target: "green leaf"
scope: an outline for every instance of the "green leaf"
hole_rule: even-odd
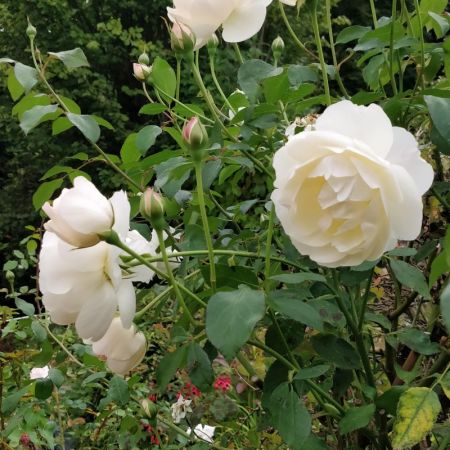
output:
[[[434,26],[433,27],[437,37],[440,38],[444,37],[447,33],[450,28],[450,25],[447,19],[444,17],[429,10],[428,14],[431,19]]]
[[[93,143],[97,142],[99,138],[101,133],[100,128],[98,124],[92,116],[88,115],[82,115],[70,113],[66,113],[67,117],[72,124],[79,129],[86,138]]]
[[[112,124],[110,122],[103,118],[96,115],[91,115],[91,116],[97,123],[99,125],[111,130],[114,130],[114,128]]]
[[[106,376],[106,372],[97,372],[95,373],[94,373],[85,378],[81,384],[83,387],[98,380],[102,379]]]
[[[214,373],[211,366],[211,362],[206,353],[200,345],[194,342],[188,346],[187,363],[187,368],[189,372],[189,379],[201,390],[207,390],[211,385],[214,380]]]
[[[293,388],[289,383],[283,383],[274,390],[270,398],[269,409],[274,427],[277,429],[287,445],[293,449],[302,449],[304,441],[308,438],[311,432],[311,417],[303,403]]]
[[[38,73],[36,69],[32,67],[23,64],[17,61],[14,68],[14,73],[17,80],[24,89],[27,94],[38,81]]]
[[[433,96],[424,96],[424,99],[428,107],[431,118],[434,125],[437,131],[442,138],[446,143],[447,146],[450,146],[450,98],[444,98]]]
[[[182,156],[172,158],[156,166],[157,179],[155,183],[155,186],[162,189],[167,196],[172,197],[179,191],[184,183],[188,180],[192,167],[192,163]]]
[[[391,259],[390,261],[390,265],[395,276],[400,283],[407,287],[411,288],[422,296],[426,299],[431,299],[426,280],[422,272],[417,268],[403,261]]]
[[[440,308],[443,321],[446,327],[448,332],[450,333],[450,282],[447,282],[440,294]]]
[[[358,25],[354,25],[345,28],[340,31],[336,39],[336,44],[343,44],[359,39],[367,33],[371,28]]]
[[[161,128],[157,126],[153,125],[149,125],[140,130],[137,135],[136,140],[136,146],[143,156],[146,152],[155,143],[156,139],[162,132]]]
[[[36,210],[40,209],[44,203],[50,199],[55,191],[62,186],[63,178],[42,183],[33,195],[32,199],[33,205]]]
[[[166,110],[168,108],[164,105],[159,103],[152,103],[144,105],[139,111],[138,114],[149,115],[156,115],[160,114]]]
[[[404,385],[402,386],[394,386],[387,390],[380,396],[375,399],[375,404],[379,410],[383,409],[389,414],[394,416],[396,412],[397,407],[400,397],[404,391],[409,388]]]
[[[45,379],[40,379],[36,380],[35,387],[35,397],[41,400],[45,400],[51,396],[52,394],[54,385],[51,379],[47,378],[43,378]]]
[[[65,51],[57,52],[48,52],[48,54],[62,61],[65,66],[70,69],[81,67],[89,67],[89,64],[85,55],[81,48],[76,48],[74,49]]]
[[[7,396],[2,399],[2,406],[1,411],[3,414],[7,414],[11,413],[15,409],[21,398],[24,395],[28,392],[30,386],[26,386],[18,391],[11,394]]]
[[[302,380],[319,377],[325,373],[330,369],[330,365],[319,365],[311,367],[303,368],[298,372],[294,378],[296,380]]]
[[[44,327],[37,321],[33,321],[31,325],[31,328],[33,333],[40,342],[44,341],[47,337],[47,333]]]
[[[316,281],[326,283],[326,279],[323,275],[311,272],[302,272],[298,273],[292,273],[276,275],[270,277],[270,279],[281,282],[287,284],[300,284],[306,281]]]
[[[290,65],[287,72],[289,81],[292,86],[297,87],[306,82],[317,82],[318,78],[317,70],[307,66],[297,65]]]
[[[280,290],[270,292],[268,299],[268,302],[272,308],[287,317],[321,331],[323,328],[323,321],[318,311],[313,307],[303,301],[295,291]]]
[[[167,61],[159,57],[156,57],[153,63],[152,67],[151,78],[155,87],[159,90],[162,91],[161,96],[168,101],[171,99],[167,96],[174,97],[176,88],[176,74]]]
[[[450,371],[445,374],[445,375],[440,381],[439,383],[441,386],[447,398],[450,399]]]
[[[361,365],[360,359],[358,354],[352,345],[343,339],[331,334],[320,334],[312,337],[311,339],[314,350],[323,358],[328,361],[333,363],[338,367],[344,369],[358,369]]]
[[[19,309],[25,314],[30,317],[34,315],[35,311],[35,309],[33,305],[19,298],[15,298],[15,303],[18,309]]]
[[[234,289],[237,289],[239,285],[244,284],[257,289],[259,285],[257,276],[253,270],[243,266],[230,266],[222,264],[216,264],[217,276],[217,287],[226,287]],[[197,239],[198,245],[191,242],[190,249],[205,249],[204,238],[204,232],[202,228],[197,225],[195,229],[199,235]],[[209,270],[207,266],[201,268],[204,279],[209,279]],[[188,229],[194,229],[192,225],[185,228]]]
[[[188,346],[182,346],[175,351],[167,354],[162,358],[156,371],[156,379],[160,392],[164,392],[165,389],[175,374],[177,370],[181,369],[186,365],[188,350]]]
[[[265,310],[264,292],[253,290],[244,285],[240,285],[238,290],[226,292],[220,292],[213,295],[208,302],[206,313],[206,332],[208,337],[211,342],[227,359],[231,359],[250,337],[253,330],[257,322],[263,318]]]
[[[111,401],[115,401],[119,406],[124,406],[128,403],[129,399],[129,391],[127,382],[121,377],[116,374],[111,380],[109,384],[108,396]]]
[[[392,441],[393,447],[400,449],[413,446],[421,441],[433,427],[435,421],[441,409],[441,406],[437,394],[431,389],[424,387],[413,387],[404,392],[401,396],[398,404],[396,417],[393,428]]]
[[[440,352],[440,347],[438,343],[430,341],[430,336],[427,334],[417,329],[412,328],[408,328],[401,331],[397,334],[399,341],[406,345],[411,349],[418,353],[426,355],[431,355]]]
[[[351,408],[347,410],[343,418],[339,422],[339,428],[342,434],[347,434],[351,432],[364,427],[368,425],[372,418],[374,414],[376,409],[375,404],[370,404],[364,406]]]
[[[57,135],[73,127],[73,125],[67,117],[60,117],[53,121],[52,126],[52,135]]]
[[[48,377],[53,383],[56,387],[59,387],[63,384],[64,380],[64,376],[62,372],[58,369],[54,368],[50,368]]]
[[[137,133],[132,133],[128,135],[123,144],[120,151],[120,155],[122,160],[125,164],[135,162],[139,160],[141,156],[141,153],[137,147],[136,142],[137,137]]]
[[[24,89],[20,83],[18,81],[14,73],[14,69],[12,67],[8,72],[7,87],[11,97],[13,101],[17,101],[22,95],[24,93]]]
[[[283,72],[283,68],[277,68],[261,60],[256,60],[254,59],[245,61],[238,70],[238,82],[242,89],[253,103],[256,99],[260,88],[260,82],[264,79],[279,75]]]
[[[46,105],[42,106],[38,105],[33,107],[29,110],[25,111],[21,119],[20,124],[21,129],[22,129],[26,135],[32,129],[42,122],[48,120],[52,120],[58,116],[62,111],[58,107],[58,105]]]

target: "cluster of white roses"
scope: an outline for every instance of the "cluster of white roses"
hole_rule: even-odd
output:
[[[63,190],[61,194],[52,204],[47,203],[42,207],[50,219],[45,225],[39,264],[39,280],[43,303],[53,322],[63,325],[74,324],[80,337],[91,344],[95,354],[104,356],[110,369],[117,373],[125,373],[141,361],[145,353],[146,341],[143,333],[137,332],[132,322],[136,311],[136,299],[132,282],[149,282],[155,274],[150,269],[142,265],[135,266],[124,271],[121,267],[121,257],[122,250],[101,240],[100,235],[111,230],[115,231],[123,242],[136,253],[155,255],[158,244],[156,234],[148,241],[136,231],[129,229],[130,204],[124,191],[117,192],[109,199],[103,196],[90,181],[83,177],[76,177],[73,188]],[[115,317],[119,311],[120,317]]]

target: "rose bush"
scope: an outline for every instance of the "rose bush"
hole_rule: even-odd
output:
[[[433,168],[421,157],[417,142],[412,134],[399,127],[393,127],[384,111],[378,105],[358,106],[348,101],[342,101],[327,108],[314,125],[292,138],[274,156],[274,166],[276,174],[275,187],[272,197],[277,214],[284,229],[300,253],[310,256],[316,262],[326,267],[354,266],[380,258],[385,251],[392,250],[400,240],[413,240],[420,234],[422,222],[422,196],[429,188],[433,180]]]

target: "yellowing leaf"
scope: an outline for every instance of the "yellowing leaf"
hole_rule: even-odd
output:
[[[447,372],[446,374],[440,382],[440,384],[444,392],[448,399],[450,399],[450,372]]]
[[[407,447],[411,447],[421,441],[432,428],[437,417],[441,409],[441,406],[437,394],[431,389],[424,387],[415,387],[407,390],[401,396],[397,408],[397,413],[393,429],[392,444],[395,449],[402,449]]]

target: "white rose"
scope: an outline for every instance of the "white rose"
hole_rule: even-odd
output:
[[[78,333],[82,338],[98,340],[105,334],[118,307],[125,327],[129,328],[135,313],[136,306],[135,295],[131,280],[126,280],[122,278],[119,255],[121,250],[102,241],[94,246],[78,249],[66,243],[53,233],[46,232],[43,238],[39,266],[39,284],[43,297],[43,303],[53,322],[63,325],[74,323]]]
[[[98,234],[107,231],[112,228],[122,235],[128,231],[129,210],[130,208],[125,192],[116,192],[109,200],[101,194],[91,182],[82,176],[74,178],[74,187],[69,189],[63,189],[59,197],[53,201],[52,206],[47,201],[42,208],[50,219],[45,225],[46,230],[56,234],[65,241],[75,247],[88,247],[96,244],[100,240]]]
[[[197,437],[201,440],[212,444],[213,443],[213,439],[216,427],[207,425],[198,424],[194,429],[194,435]],[[187,428],[187,433],[190,435],[192,432],[191,428]]]
[[[281,2],[282,3],[283,3],[289,6],[296,6],[297,0],[280,0]]]
[[[388,117],[378,105],[358,106],[348,101],[342,101],[327,108],[317,121],[314,128],[294,136],[275,155],[273,164],[276,172],[275,189],[272,198],[278,218],[298,251],[324,266],[331,267],[358,265],[366,260],[376,260],[386,251],[394,248],[398,240],[413,240],[420,234],[422,221],[422,196],[429,188],[433,179],[433,168],[422,159],[414,136],[403,128],[393,127]]]
[[[48,365],[43,367],[38,367],[32,368],[29,375],[31,381],[32,380],[47,378],[49,374],[49,369]]]
[[[104,335],[99,341],[91,342],[93,353],[99,356],[105,356],[107,364],[111,371],[120,375],[124,375],[139,364],[145,356],[146,348],[146,340],[143,332],[137,332],[134,325],[127,329],[123,327],[120,318],[116,317],[112,321],[108,329]]]
[[[182,395],[180,395],[175,403],[171,405],[171,414],[173,419],[175,423],[180,423],[180,421],[186,417],[187,413],[191,413],[192,411],[191,404],[192,400],[185,399]]]
[[[167,7],[169,17],[172,22],[178,22],[188,26],[192,31],[196,38],[196,47],[197,49],[205,45],[213,33],[221,26],[223,27],[222,35],[224,40],[228,42],[240,42],[250,38],[260,30],[264,22],[266,15],[266,9],[272,0],[228,0],[224,1],[212,0],[174,0],[174,8]]]

